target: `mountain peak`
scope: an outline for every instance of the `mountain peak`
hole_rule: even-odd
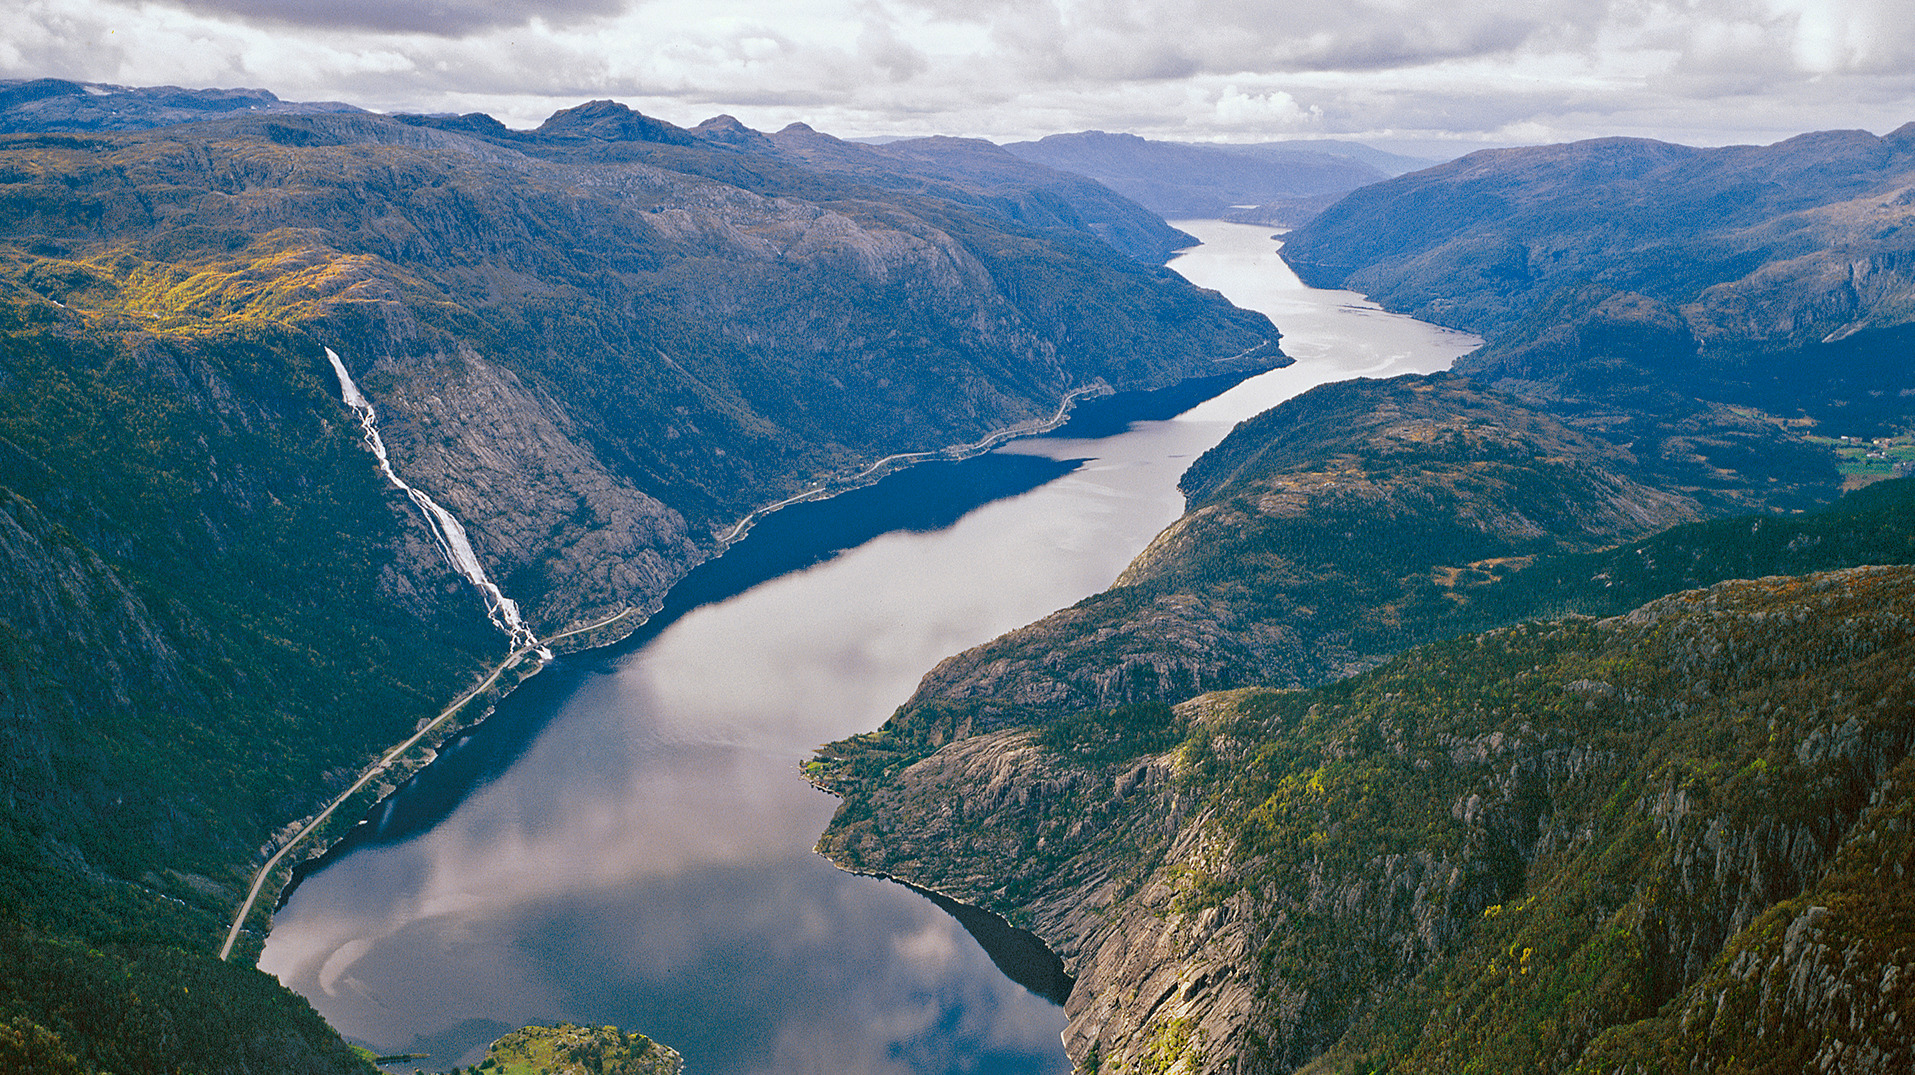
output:
[[[748,127],[729,114],[720,114],[704,121],[691,129],[690,134],[706,141],[743,148],[764,149],[774,148],[769,138],[760,132]]]
[[[595,100],[553,113],[533,134],[544,137],[571,138],[591,138],[606,141],[637,141],[683,145],[693,144],[692,135],[672,124],[646,116],[620,103],[609,100]]]

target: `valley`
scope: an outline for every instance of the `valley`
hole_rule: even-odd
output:
[[[941,663],[881,730],[824,747],[807,772],[845,799],[819,849],[846,868],[897,878],[991,909],[1044,938],[1077,976],[1065,1041],[1076,1064],[1098,1071],[1899,1071],[1912,1054],[1899,979],[1915,940],[1901,912],[1910,710],[1906,696],[1907,567],[1912,555],[1909,482],[1884,480],[1833,500],[1845,480],[1820,421],[1903,423],[1900,285],[1883,302],[1825,303],[1751,281],[1809,271],[1842,244],[1797,246],[1805,223],[1900,211],[1907,134],[1831,134],[1715,153],[1615,140],[1484,153],[1360,190],[1286,238],[1284,256],[1308,282],[1360,286],[1389,307],[1484,332],[1487,342],[1445,374],[1322,386],[1243,423],[1182,476],[1188,507],[1105,592]],[[1756,170],[1769,185],[1742,217],[1693,213],[1699,237],[1663,226],[1683,205],[1732,194]],[[1730,360],[1695,325],[1718,297],[1750,302]],[[1515,251],[1506,274],[1488,252],[1501,242]],[[1833,361],[1845,343],[1879,360]],[[1858,882],[1884,898],[1852,901]]]
[[[951,172],[796,131],[796,150],[698,137],[616,107],[585,106],[529,136],[478,126],[480,137],[367,114],[242,116],[118,134],[19,133],[0,138],[0,336],[5,502],[5,851],[0,864],[11,966],[3,1009],[25,1036],[84,1069],[156,1070],[161,1057],[202,1070],[358,1070],[360,1063],[296,996],[243,965],[192,970],[191,996],[159,984],[215,958],[258,867],[382,755],[486,680],[511,649],[411,498],[377,469],[325,352],[331,347],[372,402],[393,472],[460,522],[476,558],[534,635],[582,646],[616,639],[764,504],[875,479],[872,463],[1050,421],[1070,393],[1157,389],[1192,376],[1244,375],[1284,363],[1271,325],[1114,248],[1075,216],[1019,222],[1013,201]],[[380,772],[313,837],[333,839],[431,752]],[[479,717],[531,669],[519,664],[433,732],[426,746]],[[1106,213],[1150,236],[1175,233],[1135,208],[1092,190]],[[237,965],[257,958],[267,911],[258,904],[231,946]],[[1069,181],[1004,161],[991,190]],[[814,170],[801,157],[827,150],[834,165]],[[128,1009],[119,980],[147,1001]]]
[[[310,999],[335,1027],[384,1051],[430,1051],[469,1064],[497,1028],[553,1018],[638,1029],[678,1050],[701,1072],[743,1072],[821,1067],[870,1072],[961,1069],[981,1056],[1003,1071],[1067,1071],[1058,1008],[1004,977],[947,911],[897,885],[836,870],[811,851],[834,805],[799,778],[795,763],[819,743],[878,726],[939,658],[1102,588],[1181,508],[1176,476],[1238,418],[1312,386],[1357,374],[1440,369],[1474,340],[1412,321],[1349,309],[1356,296],[1308,291],[1291,279],[1258,283],[1313,313],[1287,339],[1318,356],[1240,383],[1189,413],[1139,422],[1123,418],[1081,435],[1071,426],[935,472],[906,471],[863,492],[773,513],[718,562],[756,555],[759,539],[788,547],[806,511],[818,532],[875,531],[872,539],[682,614],[637,648],[570,655],[524,686],[469,738],[444,751],[468,775],[448,787],[408,787],[295,891],[276,919],[260,964]],[[1210,285],[1282,268],[1259,230],[1189,221],[1206,243],[1171,264]],[[1044,478],[1042,484],[952,512],[932,525],[862,525],[864,516],[893,516],[978,472],[1014,467]]]
[[[723,115],[687,128],[594,100],[517,131],[485,115],[383,115],[248,92],[124,92],[46,80],[8,89],[0,145],[0,791],[0,1065],[47,1072],[368,1071],[341,1036],[465,1064],[526,1022],[584,1024],[499,1041],[493,1066],[615,1057],[646,1070],[962,1070],[1225,1071],[1896,1072],[1915,1062],[1915,925],[1906,919],[1915,497],[1897,470],[1909,433],[1911,128],[1706,150],[1630,138],[1484,152],[1387,179],[1388,155],[1294,159],[1320,186],[1255,187],[1256,219],[1298,220],[1278,256],[1265,230],[1159,219],[1092,180],[973,138],[854,144],[797,123],[767,134]],[[893,881],[990,913],[1044,942],[1075,981],[1061,1011],[1006,979],[946,912]],[[1218,159],[1187,146],[1076,135],[1052,144],[1170,199],[1253,197],[1197,182]],[[274,915],[291,861],[346,836]]]

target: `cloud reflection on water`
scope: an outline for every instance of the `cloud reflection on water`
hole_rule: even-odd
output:
[[[1060,1011],[1001,976],[957,922],[902,886],[840,874],[809,851],[836,805],[798,779],[794,766],[818,743],[877,727],[937,661],[1101,590],[1182,507],[1175,477],[1236,420],[1314,384],[1382,366],[1401,372],[1442,368],[1469,338],[1336,307],[1351,300],[1272,277],[1262,230],[1199,223],[1185,228],[1215,243],[1175,263],[1207,287],[1244,276],[1224,289],[1244,304],[1316,302],[1310,314],[1278,319],[1293,354],[1326,356],[1247,382],[1187,416],[1100,440],[1017,441],[1008,452],[1092,461],[1042,488],[979,508],[944,531],[887,534],[825,563],[688,614],[602,674],[584,676],[513,766],[416,839],[357,850],[308,877],[277,918],[260,965],[306,996],[343,1032],[389,1052],[440,1037],[467,1051],[434,1064],[470,1063],[492,1026],[565,1018],[637,1029],[684,1051],[699,1075],[753,1072],[1063,1072]]]

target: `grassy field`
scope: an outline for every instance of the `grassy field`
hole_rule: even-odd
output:
[[[1817,443],[1827,445],[1839,455],[1844,491],[1892,477],[1905,476],[1915,471],[1915,435],[1904,433],[1896,436],[1872,438],[1844,436],[1808,438]]]

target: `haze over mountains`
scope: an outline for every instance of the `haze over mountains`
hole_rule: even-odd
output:
[[[1358,143],[1325,140],[1247,144],[1200,144],[1151,141],[1132,135],[1093,131],[1049,136],[1038,141],[1011,143],[1004,148],[1021,158],[1092,178],[1168,219],[1207,218],[1286,226],[1300,223],[1350,191],[1436,162],[1381,152]]]
[[[1915,549],[1905,482],[1834,501],[1843,478],[1817,432],[1894,433],[1915,414],[1908,348],[1915,317],[1915,126],[1708,151],[1629,139],[1481,153],[1428,169],[1343,147],[1191,147],[1091,132],[1007,147],[942,137],[864,146],[797,125],[767,134],[720,116],[689,130],[598,100],[514,131],[485,116],[384,116],[241,91],[130,89],[35,79],[1,89],[0,230],[0,788],[0,1066],[39,1071],[365,1071],[300,1000],[249,968],[211,958],[251,870],[297,820],[509,655],[411,502],[375,471],[325,352],[334,349],[375,404],[395,469],[459,518],[478,557],[541,638],[598,623],[569,646],[620,635],[758,508],[867,480],[876,461],[1042,427],[1068,398],[1280,365],[1278,327],[1163,268],[1187,238],[1147,210],[1212,216],[1238,204],[1317,214],[1283,249],[1298,274],[1488,338],[1452,375],[1327,386],[1243,424],[1184,476],[1189,510],[1105,593],[942,664],[882,731],[829,747],[807,770],[846,799],[822,846],[836,861],[969,899],[1036,930],[1078,974],[1067,1041],[1074,1063],[1151,1070],[1830,1071],[1895,1073],[1915,1062],[1915,962],[1910,575]]]
[[[286,102],[264,89],[185,89],[178,87],[133,87],[45,78],[26,80],[0,80],[0,134],[33,131],[76,131],[137,130],[240,113],[299,114],[362,112],[358,107],[338,102]]]
[[[1087,131],[1004,145],[1010,156],[1092,180],[1164,218],[1224,218],[1288,226],[1301,222],[1354,188],[1428,166],[1437,161],[1381,151],[1357,142],[1318,139],[1238,144],[1182,143],[1142,139],[1134,135]],[[146,88],[41,79],[0,82],[0,132],[132,130],[238,114],[321,114],[362,110],[336,102],[285,102],[264,89],[188,90],[175,87]],[[978,151],[991,144],[980,139],[929,138],[881,140],[875,147],[920,158],[967,154],[974,158],[965,167],[1028,177],[991,154],[979,158]],[[769,146],[764,137],[726,116],[698,128],[701,137],[735,146]],[[432,117],[471,134],[511,137],[509,130],[489,117]],[[1119,238],[1120,248],[1163,256],[1157,245]],[[1095,202],[1108,195],[1085,192],[1085,200]]]

